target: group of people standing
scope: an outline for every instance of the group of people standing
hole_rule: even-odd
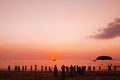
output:
[[[84,66],[80,66],[76,65],[72,66],[74,65],[68,66],[62,65],[61,68],[60,72],[61,71],[62,72],[62,76],[65,76],[65,72],[69,72],[71,75],[72,77],[73,73],[77,73],[76,72],[79,74],[82,74],[86,71],[92,72],[90,71],[96,71],[96,67],[94,66],[86,66],[88,67]],[[58,68],[56,64],[54,67],[55,68],[51,68],[50,66],[41,66],[40,68],[36,65],[33,66],[32,64],[29,68],[29,70],[28,70],[26,65],[24,66],[19,66],[15,65],[14,67],[14,71],[41,71],[41,72],[45,71],[43,72],[47,71],[45,72],[50,71],[48,72],[54,71],[55,76],[57,76],[58,70]],[[115,66],[111,65],[106,66],[108,67],[108,71],[111,71],[112,69],[113,66],[113,70],[116,71],[117,66],[113,65]],[[8,67],[8,71],[11,71],[12,70],[10,64]],[[99,71],[101,71],[101,66],[97,67],[99,68]]]
[[[86,66],[88,67],[84,66],[80,66],[76,65],[77,66],[73,65],[75,66],[72,65],[68,67],[69,66],[62,65],[61,68],[61,72],[63,77],[65,77],[65,73],[70,73],[70,76],[73,76],[73,73],[77,73],[79,75],[80,74],[81,75],[86,71],[91,72],[92,71],[96,71],[96,67],[94,66]],[[118,67],[116,65],[112,66],[113,65],[108,65],[107,68],[108,71],[111,71],[113,66],[113,70],[116,71],[116,67]],[[57,77],[58,73],[58,69],[56,65],[54,67],[54,76]],[[101,66],[98,67],[99,71],[101,71]]]
[[[29,68],[30,68],[29,70],[28,68],[25,64],[25,66],[19,66],[15,65],[13,70],[16,71],[38,71],[38,66],[36,65],[33,66],[32,64]],[[39,71],[43,72],[44,71],[50,71],[48,72],[52,71],[51,67],[49,66],[50,67],[46,66],[41,66],[39,69]],[[10,71],[12,71],[11,66],[9,65],[7,70]]]
[[[75,66],[71,65],[70,67],[63,65],[61,67],[61,72],[63,77],[65,77],[65,73],[70,73],[70,76],[72,76],[74,75],[72,74],[77,72],[79,74],[83,74],[85,72],[86,68],[86,66],[81,66],[81,67],[77,65],[78,66]],[[54,67],[54,76],[57,77],[58,73],[58,69],[56,65]]]

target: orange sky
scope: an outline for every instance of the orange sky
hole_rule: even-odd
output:
[[[113,56],[113,58],[118,59],[119,59],[120,53],[120,41],[119,43],[120,38],[119,37],[120,31],[115,32],[115,31],[111,32],[111,28],[109,30],[109,26],[116,28],[116,24],[118,29],[112,29],[113,30],[120,30],[120,18],[120,0],[66,0],[7,0],[3,1],[1,0],[0,3],[0,59],[4,60],[5,59],[49,59],[50,55],[54,55],[59,59],[92,59],[100,55],[106,55]],[[103,33],[100,32],[99,29],[103,30]],[[115,23],[111,25],[107,25],[112,22],[112,23]],[[93,37],[88,37],[91,36]]]

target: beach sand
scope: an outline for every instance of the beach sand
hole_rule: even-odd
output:
[[[52,72],[29,72],[31,71],[24,72],[18,71],[20,72],[16,71],[17,72],[13,71],[0,71],[0,80],[120,80],[120,71],[102,71],[98,72],[100,71],[92,72],[86,72],[83,74],[79,75],[76,73],[75,72],[72,78],[70,75],[70,73],[66,73],[65,76],[66,77],[62,77],[61,75],[61,72],[59,72],[57,77],[54,77],[54,73]]]

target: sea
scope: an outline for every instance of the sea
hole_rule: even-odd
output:
[[[54,60],[56,61],[48,60],[3,60],[5,61],[1,60],[0,61],[0,70],[7,70],[8,66],[10,65],[12,70],[14,70],[14,66],[16,65],[21,67],[19,68],[22,68],[22,66],[27,66],[27,71],[31,70],[30,69],[31,64],[33,67],[33,69],[36,64],[37,66],[37,70],[40,71],[41,66],[46,67],[44,66],[51,67],[52,71],[54,67],[54,65],[57,65],[59,71],[60,69],[61,71],[61,66],[64,65],[69,67],[70,65],[77,66],[77,65],[80,66],[86,66],[86,68],[89,66],[93,67],[94,65],[96,68],[96,70],[99,70],[99,66],[101,66],[101,70],[107,70],[108,69],[108,65],[111,65],[113,70],[115,68],[112,66],[116,66],[117,70],[119,70],[120,72],[120,60],[95,60],[97,61],[89,60]]]

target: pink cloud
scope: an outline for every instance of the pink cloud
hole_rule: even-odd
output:
[[[115,20],[114,18],[114,21],[110,23],[109,23],[107,27],[97,31],[99,32],[94,35],[89,36],[96,39],[112,39],[113,38],[120,37],[120,18],[116,18]]]

